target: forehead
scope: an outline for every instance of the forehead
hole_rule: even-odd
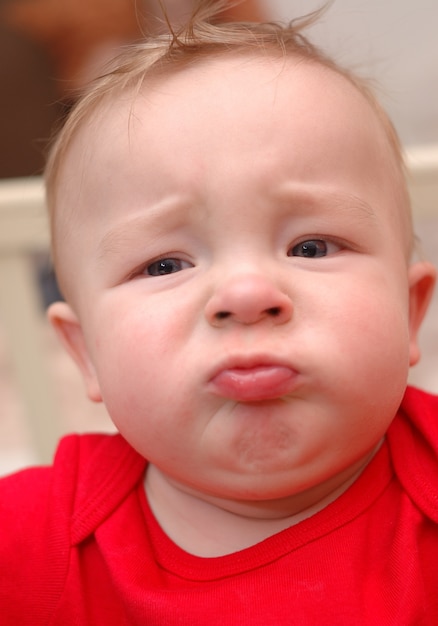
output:
[[[155,201],[164,193],[195,185],[208,185],[220,193],[226,179],[233,177],[233,160],[238,160],[243,185],[246,163],[249,181],[256,164],[262,172],[260,184],[281,176],[303,181],[318,179],[320,184],[343,185],[346,179],[345,172],[351,173],[351,185],[366,186],[367,202],[393,212],[394,225],[400,234],[400,176],[382,123],[368,101],[346,78],[323,66],[294,58],[277,58],[251,55],[209,58],[171,74],[146,80],[140,92],[128,91],[103,103],[82,126],[71,144],[63,169],[58,195],[62,195],[67,214],[76,206],[76,214],[86,211],[88,220],[97,224],[111,219],[111,211],[120,209],[128,192],[132,202],[141,204]]]
[[[113,167],[112,159],[120,158],[123,150],[133,156],[139,151],[159,156],[161,163],[171,162],[178,149],[193,149],[202,141],[219,141],[232,147],[232,136],[237,139],[241,149],[250,148],[265,132],[267,144],[289,131],[293,150],[297,152],[305,138],[306,145],[314,146],[316,160],[322,151],[321,140],[332,141],[333,148],[342,136],[345,149],[348,139],[354,139],[356,155],[361,147],[370,147],[371,141],[376,147],[374,157],[388,157],[391,152],[388,139],[380,120],[366,99],[347,79],[333,71],[316,63],[288,57],[280,58],[243,55],[207,58],[173,73],[147,78],[140,92],[129,91],[105,100],[82,125],[73,141],[67,158],[73,168],[82,165],[88,169],[96,166]],[[394,166],[394,158],[388,158],[385,165]],[[147,144],[142,143],[147,136]]]
[[[258,131],[264,127],[268,133],[284,127],[299,116],[302,128],[310,121],[315,133],[330,120],[334,133],[339,129],[338,120],[342,116],[342,126],[347,136],[353,130],[359,131],[364,124],[385,140],[382,126],[366,99],[345,77],[317,63],[291,57],[233,56],[229,55],[204,59],[177,71],[148,77],[139,91],[128,91],[105,101],[90,117],[90,123],[82,129],[85,133],[94,132],[103,144],[110,130],[111,136],[116,135],[119,141],[135,139],[135,134],[127,134],[128,127],[121,123],[129,118],[129,129],[154,130],[161,124],[161,129],[171,129],[175,141],[183,137],[186,128],[194,129],[203,135],[210,134],[214,137],[213,121],[220,121],[238,132],[242,127],[246,133],[254,123]],[[194,143],[195,137],[186,135],[184,139]],[[269,114],[261,118],[261,112]]]

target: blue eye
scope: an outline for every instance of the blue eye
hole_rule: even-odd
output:
[[[288,256],[295,256],[307,258],[318,258],[326,256],[329,252],[329,245],[323,240],[314,239],[301,242],[293,247],[288,253]]]
[[[171,274],[186,269],[192,265],[186,261],[181,260],[176,258],[164,258],[156,261],[147,266],[146,273],[152,276],[161,276]]]

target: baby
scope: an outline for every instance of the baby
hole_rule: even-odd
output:
[[[120,435],[71,436],[62,441],[52,468],[31,469],[1,481],[0,608],[4,625],[235,625],[332,624],[406,625],[438,623],[438,398],[407,387],[408,370],[419,358],[417,335],[433,289],[435,270],[427,262],[412,262],[414,237],[400,147],[391,123],[365,85],[314,48],[301,34],[307,19],[284,28],[271,25],[213,25],[199,18],[178,36],[160,37],[130,48],[81,100],[55,142],[46,171],[55,267],[66,301],[51,305],[49,319],[81,371],[90,400],[105,404]]]

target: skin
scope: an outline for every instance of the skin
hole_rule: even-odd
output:
[[[58,236],[63,238],[60,269],[70,301],[53,305],[49,317],[82,372],[90,399],[104,402],[121,433],[150,463],[145,483],[151,506],[162,527],[177,544],[196,555],[215,556],[244,548],[322,509],[346,489],[372,458],[397,410],[405,390],[409,367],[419,359],[417,333],[432,290],[435,270],[426,263],[408,264],[409,236],[400,217],[403,196],[388,141],[375,114],[363,97],[343,78],[324,68],[290,59],[230,58],[212,59],[155,82],[147,94],[115,100],[78,133],[66,159],[57,198],[69,218],[68,229],[60,222]]]

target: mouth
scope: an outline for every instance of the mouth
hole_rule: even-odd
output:
[[[217,370],[209,380],[209,385],[211,392],[225,398],[240,402],[257,402],[278,399],[293,392],[297,386],[298,372],[289,365],[266,361],[255,363],[231,363]]]

